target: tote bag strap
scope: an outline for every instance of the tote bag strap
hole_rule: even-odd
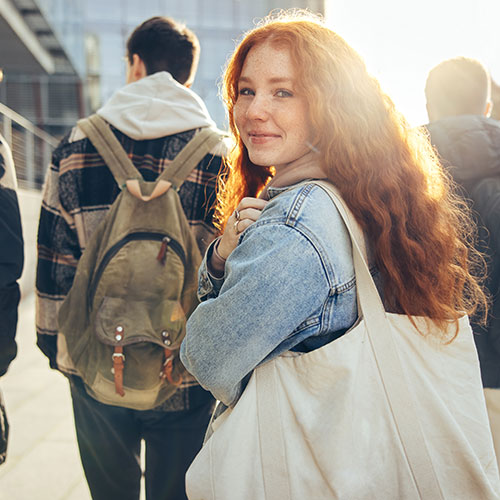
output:
[[[416,416],[416,403],[401,363],[393,337],[394,333],[392,329],[363,253],[359,234],[363,240],[361,231],[353,215],[345,203],[337,189],[329,183],[321,181],[314,182],[326,191],[342,217],[351,237],[358,299],[380,375],[409,466],[413,475],[421,499],[442,499],[443,495],[436,474],[423,434],[420,422]]]

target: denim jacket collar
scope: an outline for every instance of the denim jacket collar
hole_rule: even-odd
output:
[[[281,194],[302,184],[304,184],[308,182],[316,180],[321,180],[319,179],[308,178],[289,186],[279,187],[277,187],[269,186],[267,191],[268,199],[270,200],[277,196]],[[323,180],[329,180],[327,179],[320,179]]]

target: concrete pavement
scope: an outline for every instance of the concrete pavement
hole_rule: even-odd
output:
[[[35,345],[34,312],[34,296],[32,292],[22,300],[17,336],[19,351],[8,372],[0,381],[1,387],[5,398],[10,426],[9,446],[6,463],[0,466],[0,500],[91,500],[78,454],[68,385],[66,379],[59,373],[49,369],[47,361]]]

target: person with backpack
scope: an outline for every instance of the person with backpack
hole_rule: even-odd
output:
[[[432,144],[436,149],[446,169],[457,183],[459,194],[471,205],[476,217],[478,232],[476,247],[486,257],[487,271],[486,287],[492,300],[486,325],[472,317],[471,324],[480,362],[482,380],[497,459],[500,457],[500,172],[500,122],[489,117],[491,110],[491,84],[490,75],[482,63],[474,59],[463,57],[456,57],[442,62],[429,71],[425,89],[427,111],[430,122],[426,125]]]
[[[202,253],[217,233],[212,221],[216,183],[225,151],[224,134],[216,129],[202,100],[189,88],[194,78],[199,56],[199,43],[193,32],[168,17],[152,17],[137,27],[127,41],[127,81],[96,114],[77,123],[54,151],[45,186],[38,233],[37,300],[37,343],[53,367],[69,377],[79,451],[93,500],[139,500],[141,472],[141,440],[145,440],[145,484],[147,500],[186,499],[184,481],[186,469],[201,446],[214,401],[183,368],[178,356],[187,318],[196,305],[196,275]]]
[[[18,317],[18,308],[20,300],[20,290],[18,281],[22,274],[24,259],[24,247],[21,220],[18,200],[16,191],[17,183],[12,153],[5,139],[0,134],[0,319],[0,378],[6,373],[10,364],[17,355],[17,345],[15,340]],[[0,391],[0,464],[6,460],[7,445],[9,428],[5,406]]]

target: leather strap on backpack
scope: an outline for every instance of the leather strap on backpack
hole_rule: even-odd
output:
[[[180,385],[182,381],[182,376],[180,376],[174,380],[172,375],[173,371],[173,367],[174,353],[171,349],[164,348],[165,355],[165,359],[160,377],[165,379],[173,385]]]
[[[113,367],[112,372],[113,370],[115,385],[115,389],[116,393],[123,397],[125,394],[123,387],[123,374],[125,357],[123,353],[123,346],[115,346],[113,356],[112,354]]]

